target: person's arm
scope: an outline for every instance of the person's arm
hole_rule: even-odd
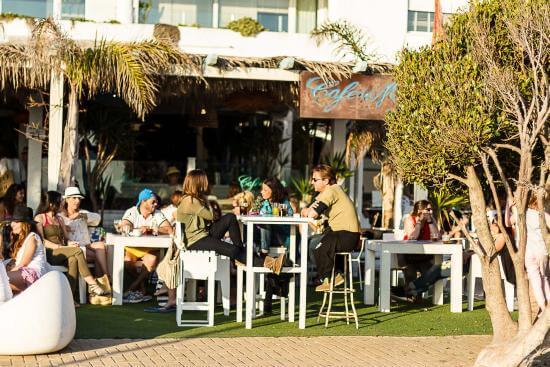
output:
[[[42,215],[38,214],[40,215],[35,216],[34,220],[37,222],[36,227],[38,234],[44,239],[43,242],[45,247],[49,249],[56,249],[61,247],[61,245],[52,242],[46,239],[44,235],[43,224],[42,219]]]
[[[404,231],[407,236],[408,240],[415,240],[419,237],[422,227],[424,223],[423,219],[418,219],[415,224],[411,214],[405,219],[404,224]]]
[[[23,267],[27,266],[32,260],[33,257],[36,249],[37,244],[36,239],[33,235],[27,239],[27,245],[26,243],[25,251],[21,260],[21,262],[12,268],[11,271],[16,271]]]
[[[212,221],[214,217],[212,210],[204,205],[197,199],[193,199],[187,196],[180,204],[180,213],[185,214],[196,215],[208,221]]]
[[[160,212],[156,214],[153,214],[157,216],[156,220],[159,225],[158,232],[162,234],[172,234],[173,230],[172,226],[168,220],[167,221],[166,217]]]
[[[82,211],[82,215],[86,220],[87,226],[95,227],[98,226],[101,221],[101,217],[100,214],[92,212],[84,211]]]

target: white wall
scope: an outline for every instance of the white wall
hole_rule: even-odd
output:
[[[85,1],[85,17],[86,19],[100,22],[112,20],[116,19],[116,2],[112,0],[95,0],[91,1]]]

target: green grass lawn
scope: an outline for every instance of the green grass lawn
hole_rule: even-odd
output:
[[[379,313],[376,306],[366,306],[362,304],[362,292],[357,293],[356,305],[359,319],[359,330],[353,324],[347,325],[343,320],[332,320],[327,328],[315,322],[321,301],[320,296],[311,292],[308,296],[308,303],[306,329],[302,330],[298,328],[296,305],[296,322],[292,323],[280,320],[278,303],[274,303],[272,315],[254,319],[252,330],[246,330],[243,323],[237,323],[234,306],[229,317],[224,317],[221,307],[217,307],[214,327],[179,328],[176,324],[175,313],[167,314],[152,314],[143,312],[144,307],[154,305],[151,303],[116,306],[101,306],[83,305],[77,311],[77,327],[76,338],[149,338],[168,337],[172,338],[201,337],[282,336],[318,336],[359,335],[382,336],[428,336],[490,334],[492,330],[490,320],[482,302],[477,302],[473,311],[468,312],[464,303],[462,313],[450,313],[448,301],[444,306],[433,306],[427,299],[424,304],[392,303],[392,313]],[[335,306],[343,309],[343,304]]]

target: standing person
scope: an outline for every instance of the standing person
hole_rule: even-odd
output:
[[[11,288],[14,293],[18,293],[24,290],[31,285],[48,271],[44,246],[40,237],[34,230],[34,223],[32,220],[32,210],[22,205],[17,205],[14,209],[11,221],[12,234],[10,256],[12,260],[8,265],[7,272]]]
[[[286,215],[292,216],[294,212],[288,198],[287,192],[279,180],[274,176],[263,181],[261,191],[260,193],[263,200],[260,209],[260,215],[273,215],[273,204],[282,204],[287,206],[288,214]],[[284,245],[288,250],[290,237],[290,227],[286,225],[259,225],[261,244],[261,251],[267,254],[271,245]]]
[[[404,231],[405,233],[404,240],[410,240],[429,241],[433,239],[440,239],[440,234],[435,220],[433,216],[433,211],[431,203],[426,200],[420,200],[414,203],[412,212],[404,219]],[[408,284],[417,278],[417,271],[422,274],[428,270],[432,265],[433,255],[404,254],[403,257],[407,267],[404,269],[405,283]]]
[[[345,282],[342,275],[343,263],[335,263],[336,252],[351,252],[357,245],[360,239],[360,226],[355,208],[350,198],[336,182],[336,176],[332,166],[322,164],[313,168],[312,179],[314,190],[320,193],[312,205],[302,210],[302,216],[317,218],[322,214],[327,215],[329,228],[314,250],[315,261],[317,266],[319,280],[321,284],[316,287],[316,291],[326,291],[330,289],[329,279],[333,266],[336,266],[335,287]]]
[[[526,212],[526,219],[527,239],[525,253],[525,266],[529,280],[530,286],[539,309],[539,315],[550,303],[550,268],[549,257],[542,233],[539,212],[537,206],[537,196],[531,191]],[[545,222],[541,225],[546,225],[550,230],[550,214],[546,211],[544,214]],[[517,224],[517,211],[514,210],[511,220],[511,224]],[[514,206],[512,202],[510,206]]]
[[[62,198],[61,194],[55,191],[49,191],[43,195],[35,219],[37,226],[37,231],[44,240],[44,244],[46,248],[47,261],[52,265],[57,265],[68,266],[67,276],[74,296],[76,296],[77,277],[80,274],[88,285],[89,293],[93,296],[102,296],[111,293],[103,288],[91,274],[86,261],[83,251],[79,246],[78,242],[68,240],[68,234],[66,230],[65,225],[59,214]],[[75,308],[80,306],[75,300]]]
[[[177,211],[177,219],[184,227],[183,235],[188,251],[213,251],[220,255],[226,256],[241,263],[246,265],[246,250],[241,241],[241,233],[235,214],[227,214],[214,222],[214,215],[207,197],[209,190],[208,180],[205,171],[197,169],[187,173],[183,186],[183,197]],[[274,259],[268,256],[264,259],[256,255],[253,259],[253,264],[258,267],[263,266],[268,268],[276,274],[280,274],[285,258],[285,254]],[[176,297],[176,289],[168,289],[169,300],[165,306],[145,309],[148,312],[168,312],[175,311]],[[232,243],[228,243],[221,240],[227,231],[229,233]]]
[[[63,196],[65,203],[61,212],[61,217],[67,229],[67,239],[70,241],[78,242],[79,246],[86,246],[86,260],[96,263],[96,269],[100,273],[95,275],[102,275],[109,284],[107,261],[106,248],[104,242],[92,242],[89,233],[88,226],[98,226],[101,220],[101,216],[99,214],[80,209],[81,200],[85,197],[81,193],[78,187],[67,187]]]
[[[170,234],[173,232],[172,227],[169,222],[157,208],[158,204],[158,199],[155,193],[149,189],[144,189],[139,193],[137,204],[126,211],[122,219],[121,226],[129,226],[133,229],[139,229],[142,234],[146,234],[154,225],[158,226],[158,232],[161,234]],[[125,265],[130,272],[135,269],[135,264],[140,258],[144,263],[134,282],[129,286],[128,290],[124,296],[123,301],[130,303],[138,303],[147,300],[151,296],[145,296],[145,288],[143,283],[150,272],[154,270],[157,264],[158,258],[158,250],[153,248],[135,247],[126,247],[125,258]]]
[[[12,184],[8,189],[5,194],[0,204],[0,221],[6,220],[10,219],[13,214],[14,209],[16,205],[24,205],[26,196],[25,191],[25,187],[21,184]]]

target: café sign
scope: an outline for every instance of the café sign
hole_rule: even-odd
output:
[[[300,76],[300,118],[319,118],[365,120],[384,120],[387,111],[394,108],[396,100],[396,84],[390,75],[355,75],[351,78],[346,80],[335,80],[326,82],[314,73],[308,72],[302,72]]]

